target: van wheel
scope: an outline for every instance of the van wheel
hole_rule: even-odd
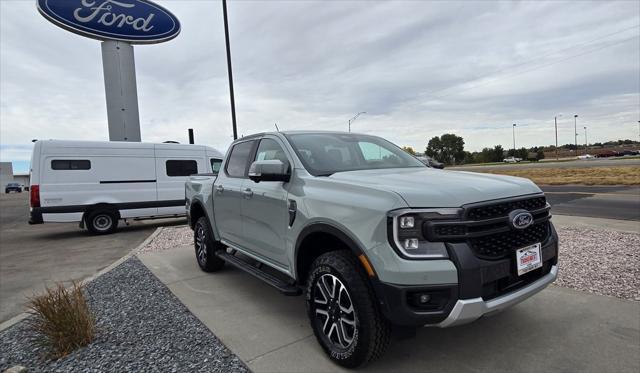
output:
[[[220,270],[225,264],[224,260],[214,255],[215,251],[223,249],[222,244],[214,240],[211,234],[212,230],[206,217],[200,217],[197,221],[194,227],[194,244],[197,262],[201,269],[206,272],[214,272]]]
[[[331,360],[340,365],[349,368],[355,368],[366,364],[381,356],[389,343],[390,335],[390,325],[378,309],[374,292],[357,260],[349,251],[334,251],[322,255],[314,261],[307,282],[306,300],[308,316],[316,338]]]
[[[110,234],[115,232],[117,228],[118,222],[117,214],[112,211],[106,210],[97,210],[88,213],[85,219],[85,223],[89,231],[94,234],[99,235]]]

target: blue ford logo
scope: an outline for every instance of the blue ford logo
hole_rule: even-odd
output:
[[[177,36],[180,31],[180,24],[177,18],[167,10],[158,5],[146,0],[37,0],[38,9],[43,16],[58,26],[78,34],[88,37],[101,40],[116,40],[134,43],[157,43],[169,40]]]
[[[534,219],[531,213],[525,210],[513,210],[509,215],[509,221],[511,226],[516,229],[524,229],[532,225],[534,221]]]

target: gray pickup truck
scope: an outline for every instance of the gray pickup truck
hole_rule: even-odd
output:
[[[310,323],[319,343],[332,360],[345,367],[361,366],[381,355],[393,334],[404,336],[422,326],[448,327],[466,323],[516,304],[545,288],[557,277],[558,238],[550,219],[550,207],[540,189],[528,179],[474,173],[439,170],[428,167],[393,144],[379,137],[349,133],[307,131],[264,133],[242,138],[232,143],[218,174],[192,175],[186,184],[186,207],[190,225],[194,230],[196,260],[203,271],[219,271],[226,263],[237,267],[262,280],[287,295],[305,295]]]

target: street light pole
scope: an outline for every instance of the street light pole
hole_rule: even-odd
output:
[[[555,148],[556,160],[558,160],[558,131],[557,122],[557,118],[562,116],[562,114],[558,115],[557,114],[554,118],[555,128]]]
[[[348,132],[351,132],[351,123],[355,121],[361,114],[365,114],[367,112],[360,112],[358,113],[348,121]]]
[[[578,137],[577,128],[577,119],[578,115],[576,113],[574,116],[574,134],[576,157],[578,154],[577,137]]]
[[[236,121],[235,102],[233,84],[233,80],[231,60],[230,44],[228,26],[227,7],[226,0],[222,0],[223,10],[223,16],[225,35],[226,54],[227,60],[228,75],[230,95],[231,111],[232,117],[233,137],[235,141],[237,138],[237,128]]]
[[[514,123],[512,127],[513,129],[513,155],[515,159],[516,151],[515,134],[515,132],[516,124]]]
[[[587,128],[588,127],[584,126],[585,145],[585,156],[587,153],[588,142],[587,137]]]

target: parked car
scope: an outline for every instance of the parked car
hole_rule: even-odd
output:
[[[540,291],[557,278],[558,237],[550,220],[550,206],[541,190],[528,179],[515,177],[431,169],[393,144],[379,137],[349,133],[317,132],[278,132],[248,136],[234,142],[228,151],[219,173],[213,176],[197,175],[189,177],[185,186],[187,216],[194,233],[195,258],[204,272],[217,272],[226,264],[240,268],[287,295],[305,295],[309,320],[317,340],[330,359],[343,366],[352,368],[365,364],[383,354],[392,331],[407,334],[422,326],[449,327],[464,324],[514,305]],[[541,320],[521,320],[525,323],[543,322]]]
[[[583,160],[593,159],[595,157],[589,154],[584,154],[586,155],[581,155],[577,157],[578,159]]]
[[[36,141],[33,148],[30,196],[30,224],[39,224],[45,222],[79,222],[81,229],[85,227],[94,234],[105,234],[115,232],[119,219],[137,219],[184,216],[184,183],[190,174],[216,172],[221,164],[222,154],[212,148],[200,145],[159,144],[131,142],[49,141]]]
[[[515,156],[511,156],[504,159],[503,160],[504,163],[518,163],[522,161],[522,159],[521,158],[513,157]]]
[[[608,149],[601,149],[603,150],[598,150],[596,154],[594,155],[598,158],[602,158],[618,156],[621,155],[616,151]]]
[[[8,193],[6,194],[13,192],[21,193],[23,190],[22,186],[18,183],[8,183],[5,187],[5,193]]]
[[[416,158],[426,165],[433,168],[442,169],[445,167],[443,163],[439,162],[433,158],[428,156],[416,156]]]

